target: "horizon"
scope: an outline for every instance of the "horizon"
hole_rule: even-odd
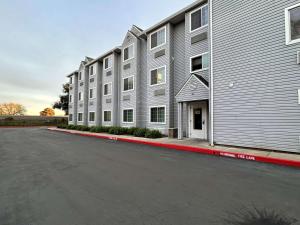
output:
[[[27,111],[25,115],[38,115],[44,108],[51,107],[62,92],[62,84],[67,82],[66,75],[78,68],[81,61],[86,56],[95,58],[110,49],[121,44],[127,32],[133,24],[145,29],[195,1],[192,0],[170,0],[162,2],[157,0],[140,2],[136,0],[131,0],[126,2],[114,0],[109,2],[92,0],[85,4],[78,0],[74,1],[60,2],[58,0],[41,2],[36,0],[21,2],[14,0],[12,1],[0,2],[0,25],[5,32],[0,36],[0,76],[1,80],[0,87],[0,103],[14,102],[24,105]],[[56,115],[64,115],[63,111],[55,109]],[[121,21],[116,15],[123,15]]]

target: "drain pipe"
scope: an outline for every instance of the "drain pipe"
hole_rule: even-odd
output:
[[[214,105],[214,87],[213,64],[213,33],[212,24],[213,16],[212,8],[213,10],[212,1],[214,0],[210,0],[209,3],[209,17],[210,25],[209,23],[210,31],[210,145],[213,146],[214,146]]]

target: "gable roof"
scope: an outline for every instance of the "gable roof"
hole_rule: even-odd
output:
[[[86,64],[86,66],[88,66],[97,62],[97,61],[101,61],[106,57],[114,52],[119,53],[121,53],[121,48],[122,47],[118,46],[114,48],[101,55],[95,59]]]
[[[79,70],[76,70],[74,71],[66,76],[66,77],[70,77],[79,72],[77,71]]]

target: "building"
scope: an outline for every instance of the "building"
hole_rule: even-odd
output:
[[[69,75],[73,88],[70,92],[70,123],[94,126],[135,126],[161,130],[165,134],[178,132],[178,138],[195,138],[207,140],[212,144],[218,144],[296,152],[300,152],[300,0],[274,0],[271,5],[268,1],[241,1],[217,0],[205,1],[199,0],[145,30],[133,25],[127,33],[121,46],[117,47],[93,60],[89,58],[82,62],[78,70]]]

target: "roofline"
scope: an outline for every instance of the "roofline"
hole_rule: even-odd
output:
[[[78,70],[76,70],[74,71],[65,77],[70,77],[75,74],[78,73]]]
[[[195,8],[207,1],[208,0],[198,0],[194,2],[182,9],[173,14],[157,23],[154,25],[145,30],[140,36],[146,35],[155,30],[163,26],[168,23],[173,19],[176,17],[186,13],[186,12],[190,11]]]
[[[98,61],[100,61],[109,55],[113,53],[119,51],[117,50],[121,51],[121,47],[119,46],[116,47],[101,55],[95,59],[85,65],[86,66],[92,65],[93,64],[97,62]]]

